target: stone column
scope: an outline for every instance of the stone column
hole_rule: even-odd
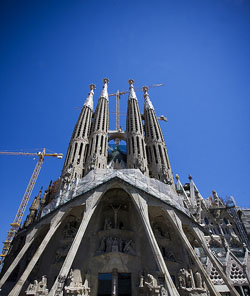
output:
[[[146,201],[137,193],[132,193],[132,196],[141,219],[143,224],[152,249],[155,260],[161,273],[164,275],[166,287],[165,287],[167,291],[169,296],[179,296],[179,294],[172,280],[159,247],[154,235],[153,231],[151,227],[148,215],[148,206]]]
[[[0,290],[1,288],[19,263],[34,240],[36,234],[38,230],[39,229],[35,228],[27,235],[25,244],[9,267],[1,279],[0,284]]]
[[[100,198],[102,194],[101,192],[96,192],[87,200],[85,212],[83,216],[82,220],[76,235],[74,239],[70,249],[65,259],[58,276],[57,277],[50,291],[48,296],[61,296],[63,290],[64,284],[71,267],[74,260],[77,252],[90,220],[96,208],[98,201]]]
[[[51,222],[51,226],[48,232],[39,247],[29,263],[22,275],[14,287],[9,294],[9,296],[17,296],[19,295],[21,291],[23,286],[34,267],[37,262],[41,256],[54,234],[60,225],[61,225],[62,219],[65,214],[64,212],[58,212],[55,216]]]
[[[117,296],[118,294],[118,273],[117,269],[113,269],[112,272],[112,296]]]
[[[238,292],[236,290],[227,277],[217,260],[211,252],[208,247],[204,237],[200,230],[197,228],[192,228],[193,231],[192,231],[195,236],[195,237],[200,244],[203,248],[205,250],[206,254],[216,269],[223,280],[230,290],[230,295],[233,296],[239,296]]]
[[[189,254],[193,261],[196,262],[197,268],[198,268],[200,273],[202,274],[205,281],[209,290],[210,290],[211,294],[215,296],[220,296],[220,293],[216,291],[215,287],[212,282],[209,276],[203,266],[199,258],[190,243],[183,230],[181,221],[174,211],[175,210],[167,210],[168,217],[172,225],[176,231]],[[232,293],[231,295],[234,296],[238,296],[237,292],[236,294]],[[203,242],[202,246],[206,246],[206,242]],[[231,288],[232,285],[228,286]],[[225,274],[222,272],[224,275],[225,278]],[[229,281],[227,280],[226,284]],[[234,287],[233,290],[235,290]]]

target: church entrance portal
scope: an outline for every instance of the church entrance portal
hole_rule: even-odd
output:
[[[131,296],[131,274],[129,273],[100,273],[98,276],[98,296]]]

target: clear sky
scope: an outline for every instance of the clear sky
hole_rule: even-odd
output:
[[[45,147],[55,152],[66,154],[68,142],[79,113],[77,106],[81,106],[88,93],[88,84],[96,83],[95,100],[96,105],[102,86],[102,79],[107,76],[110,80],[109,93],[128,89],[128,79],[134,78],[136,87],[158,83],[165,83],[164,87],[151,89],[149,93],[157,114],[167,116],[168,122],[161,122],[174,175],[178,173],[183,184],[188,181],[189,173],[193,176],[194,181],[204,198],[208,197],[214,188],[222,198],[233,194],[239,206],[250,207],[249,183],[250,175],[250,0],[197,0],[131,1],[115,0],[97,1],[93,0],[69,1],[39,0],[25,1],[3,0],[0,4],[0,82],[1,112],[0,116],[1,136],[0,150],[36,152]],[[32,157],[20,156],[0,156],[0,195],[1,203],[0,226],[0,241],[4,241],[11,222],[14,217],[36,163]],[[33,192],[32,199],[42,186],[47,187],[50,181],[59,178],[64,161],[47,157]],[[128,97],[124,95],[121,100],[121,112],[126,112]],[[143,113],[143,93],[137,92],[139,103]],[[115,129],[115,116],[110,114],[110,128]],[[110,111],[115,111],[115,100],[110,98]],[[121,123],[125,130],[125,117],[121,115]]]

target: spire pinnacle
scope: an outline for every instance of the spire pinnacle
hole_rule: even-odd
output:
[[[133,79],[129,79],[128,83],[129,83],[130,86],[129,91],[129,100],[131,99],[135,99],[137,100],[136,94],[134,88],[134,81]]]
[[[93,101],[94,89],[96,89],[96,88],[95,84],[91,84],[89,85],[90,91],[87,98],[84,103],[84,106],[89,107],[92,111],[93,109]]]
[[[107,91],[109,80],[108,78],[104,78],[103,81],[104,84],[103,87],[100,97],[102,97],[108,100],[109,100],[108,97],[108,91]]]
[[[146,86],[143,87],[143,88],[145,103],[145,109],[153,109],[154,111],[154,108],[152,103],[149,97],[148,92],[149,88]]]

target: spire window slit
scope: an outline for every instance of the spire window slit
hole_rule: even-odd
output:
[[[140,154],[140,149],[139,138],[137,135],[136,139],[137,147],[137,153]]]
[[[158,145],[159,153],[160,154],[161,164],[164,164],[164,161],[162,152],[161,145]]]
[[[73,153],[72,164],[74,161],[77,148],[77,143],[75,143],[74,152]]]
[[[141,139],[141,142],[143,154],[143,158],[145,159],[145,147],[143,139]]]
[[[101,136],[100,147],[100,156],[102,154],[103,148],[103,135]]]
[[[68,151],[65,162],[65,166],[69,165],[68,164],[69,157],[71,153],[72,146],[71,144],[68,150]]]
[[[157,155],[156,148],[153,144],[154,158],[155,156],[155,161],[158,165],[158,160]]]
[[[97,134],[96,138],[95,149],[95,153],[97,153],[97,150],[99,137]]]
[[[83,142],[82,144],[81,142],[78,155],[77,164],[79,164],[81,159],[81,155],[83,146]]]
[[[106,103],[104,103],[103,110],[104,108],[103,112],[103,116],[102,121],[103,119],[102,124],[102,130],[106,129],[105,128],[105,124],[106,112],[106,106],[107,108]]]
[[[134,137],[132,137],[132,149],[133,155],[135,152],[135,148]]]

